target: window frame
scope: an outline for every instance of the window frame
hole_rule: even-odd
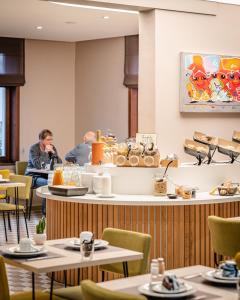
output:
[[[5,120],[6,124],[5,144],[6,148],[5,155],[0,157],[0,165],[8,164],[12,164],[16,162],[19,158],[19,87],[14,87],[2,86],[0,87],[6,88],[6,116]]]

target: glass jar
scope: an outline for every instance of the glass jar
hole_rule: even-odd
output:
[[[167,181],[165,177],[161,177],[161,176],[157,174],[156,176],[155,174],[154,181],[154,195],[157,196],[166,196],[167,194]]]
[[[64,184],[63,169],[58,167],[54,169],[54,171],[52,184],[55,185],[62,185]]]
[[[152,259],[150,267],[150,271],[151,277],[150,286],[157,282],[158,282],[159,270],[159,264],[157,259]]]
[[[159,276],[161,280],[164,275],[165,271],[165,265],[164,258],[158,258],[159,270]]]

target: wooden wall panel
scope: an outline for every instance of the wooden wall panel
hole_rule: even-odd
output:
[[[101,238],[104,228],[108,227],[112,227],[137,231],[151,234],[152,238],[151,252],[151,258],[164,257],[167,269],[177,268],[191,265],[202,264],[208,266],[214,266],[210,236],[207,223],[207,217],[210,215],[217,215],[223,217],[233,217],[240,216],[240,202],[187,206],[165,206],[147,207],[125,206],[115,206],[69,203],[51,200],[47,200],[47,233],[48,239],[54,239],[79,236],[80,232],[84,230],[88,230],[93,231],[95,238]],[[101,281],[101,275],[97,267],[81,270],[80,274],[81,279],[91,279],[95,281]],[[77,270],[67,271],[68,277],[68,284],[77,284]],[[59,271],[56,275],[56,280],[63,281],[63,274]],[[106,279],[118,278],[118,275],[108,274]]]

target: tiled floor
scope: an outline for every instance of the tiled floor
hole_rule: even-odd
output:
[[[13,293],[21,291],[27,291],[31,290],[32,283],[31,280],[31,274],[30,272],[7,265],[8,280],[10,288],[10,292]],[[50,281],[46,274],[35,275],[36,281],[36,288],[40,290],[44,290],[49,289],[50,285]],[[13,244],[17,244],[16,227],[15,217],[13,214],[11,217],[12,232],[8,231],[8,240],[7,245],[11,246]],[[28,225],[30,237],[31,238],[35,232],[35,226],[41,216],[40,211],[33,211],[30,222],[29,220]],[[0,215],[0,245],[6,245],[4,230],[2,215]],[[27,236],[26,233],[24,219],[22,215],[20,215],[20,228],[21,238]],[[54,283],[54,288],[60,287],[61,285],[57,283]]]

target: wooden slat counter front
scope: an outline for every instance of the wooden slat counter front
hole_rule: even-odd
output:
[[[98,198],[94,195],[87,195],[80,197],[63,197],[51,195],[46,187],[42,187],[37,190],[38,196],[47,198],[47,233],[48,239],[56,239],[79,236],[80,232],[85,230],[92,231],[97,239],[101,237],[104,228],[108,227],[112,227],[148,233],[152,236],[151,258],[164,257],[167,269],[171,269],[199,264],[213,267],[213,254],[211,250],[211,244],[207,221],[208,215],[215,215],[227,218],[240,216],[240,196],[225,197],[217,196],[211,196],[207,193],[198,193],[196,199],[188,200],[170,200],[164,197],[156,197],[148,195],[116,195],[113,199]],[[81,271],[81,279],[88,278],[97,281],[101,278],[99,272],[94,268]],[[76,272],[71,272],[71,283],[76,283]],[[108,275],[108,279],[112,279],[113,275]]]

